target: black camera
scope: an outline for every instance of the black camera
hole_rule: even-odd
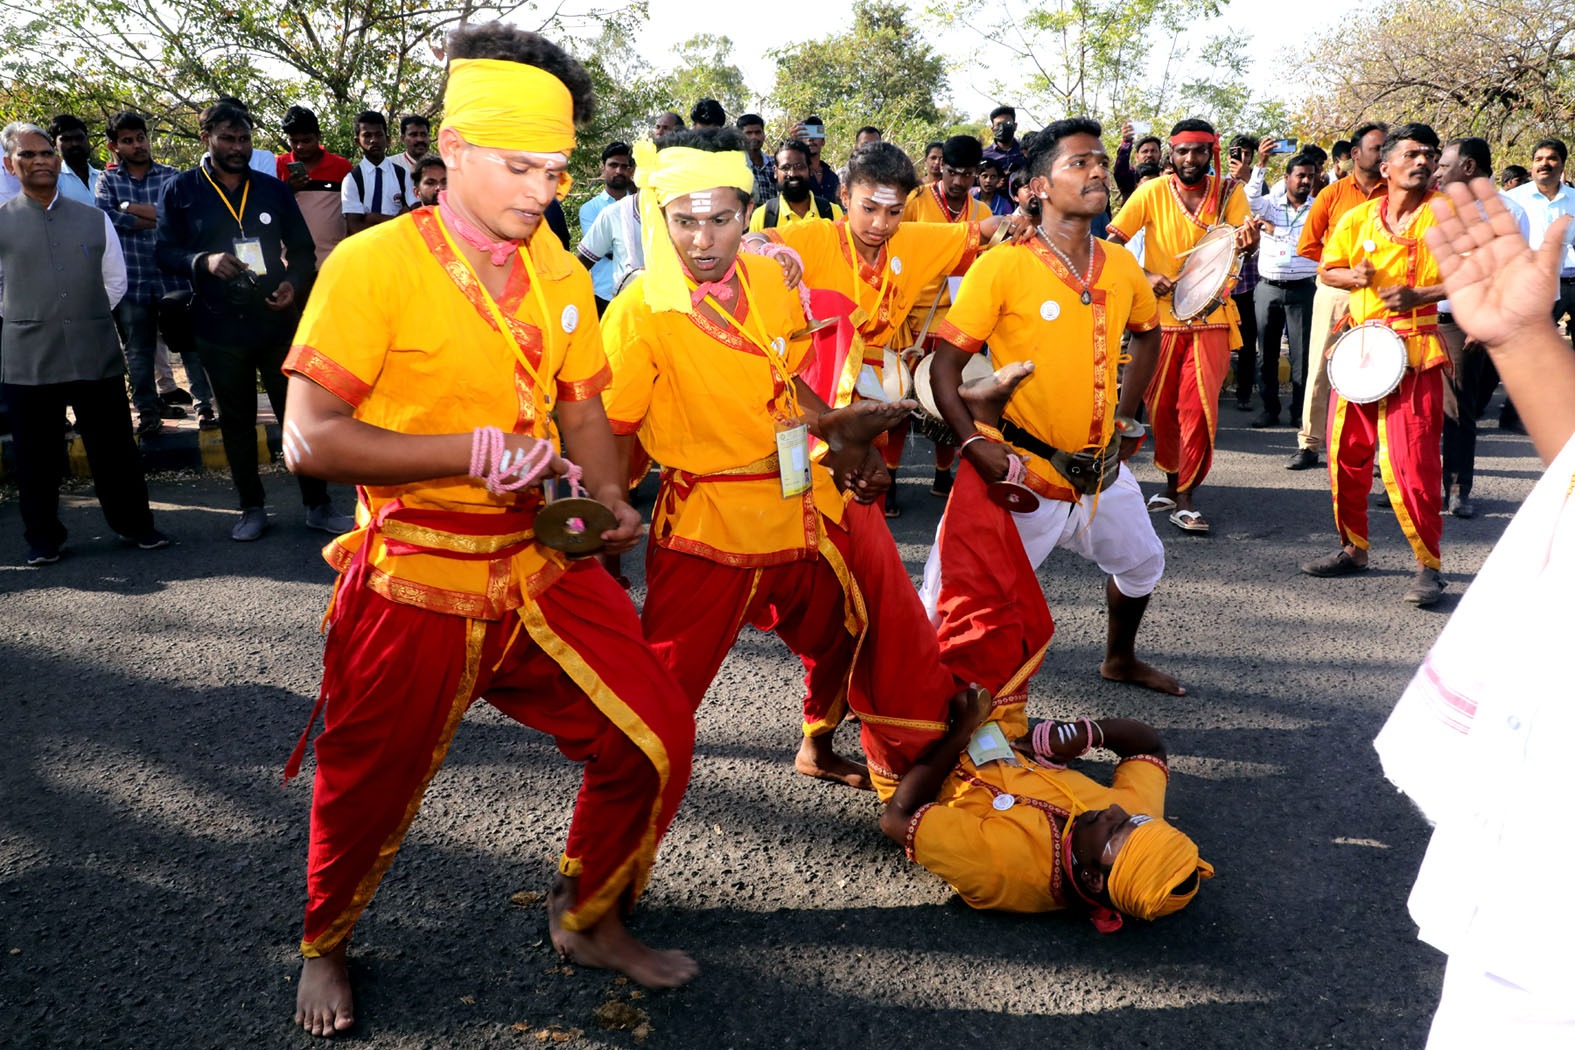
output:
[[[239,274],[226,280],[224,284],[224,296],[231,305],[243,307],[262,303],[264,296],[256,276],[251,270],[246,269]]]

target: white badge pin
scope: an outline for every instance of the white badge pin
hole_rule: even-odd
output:
[[[774,352],[780,356],[785,354],[787,345],[785,339],[779,336],[772,341],[771,346]]]
[[[259,220],[263,225],[267,225],[271,224],[272,220],[271,214],[263,211],[259,216]]]
[[[893,257],[890,261],[890,268],[893,274],[900,275],[902,271],[902,260],[898,257]]]
[[[994,797],[992,807],[998,811],[1005,811],[1010,809],[1014,806],[1016,801],[1014,796],[1010,794],[1001,794]]]
[[[577,327],[579,316],[578,310],[575,305],[571,304],[565,307],[562,313],[561,320],[561,324],[562,328],[565,333],[573,333]]]
[[[1375,251],[1377,246],[1374,240],[1368,239],[1363,242],[1362,247],[1366,252],[1371,253]]]
[[[1043,319],[1048,322],[1054,321],[1059,317],[1060,311],[1059,304],[1053,300],[1047,300],[1041,305],[1040,314]]]

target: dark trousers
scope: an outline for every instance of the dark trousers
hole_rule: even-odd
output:
[[[109,527],[126,539],[141,539],[154,529],[140,453],[132,435],[131,418],[122,376],[103,379],[31,386],[7,384],[2,389],[11,414],[20,508],[27,544],[40,548],[59,547],[68,534],[59,517],[59,489],[66,462],[63,421],[67,405],[72,408],[90,465],[96,495]]]
[[[1453,487],[1461,499],[1469,497],[1474,479],[1474,466],[1477,438],[1475,399],[1487,353],[1479,343],[1468,353],[1465,348],[1467,340],[1464,331],[1441,315],[1438,329],[1450,359],[1452,375],[1446,375],[1443,393],[1444,419],[1442,438],[1443,494],[1447,498]]]
[[[259,373],[266,394],[276,416],[282,423],[285,415],[287,381],[281,370],[288,348],[285,344],[262,346],[221,345],[198,338],[196,342],[197,351],[212,386],[218,407],[222,442],[242,509],[264,507],[265,496],[258,470],[257,408],[256,389]],[[309,508],[330,502],[325,481],[296,475],[303,502]]]
[[[1235,394],[1238,402],[1246,402],[1251,396],[1257,364],[1258,325],[1254,304],[1254,291],[1232,295],[1240,318],[1239,333],[1243,344],[1238,351],[1235,369]]]
[[[1260,349],[1259,381],[1263,410],[1271,416],[1278,416],[1281,410],[1279,370],[1281,334],[1288,336],[1291,386],[1290,415],[1294,419],[1299,416],[1304,398],[1307,374],[1312,305],[1315,292],[1315,279],[1309,277],[1301,280],[1275,284],[1262,279],[1255,289],[1254,302]]]
[[[140,420],[159,419],[161,407],[156,384],[155,362],[159,336],[159,303],[124,299],[115,307],[114,316],[123,342],[131,388],[132,405]],[[212,395],[197,353],[181,353],[194,403],[199,408],[209,406]]]

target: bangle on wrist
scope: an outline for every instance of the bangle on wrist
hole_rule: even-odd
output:
[[[983,433],[975,433],[962,442],[959,446],[957,451],[958,455],[962,454],[971,443],[982,440],[987,441],[993,440],[989,436]]]

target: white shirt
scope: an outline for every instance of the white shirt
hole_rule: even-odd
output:
[[[1575,190],[1561,182],[1555,196],[1550,200],[1536,186],[1534,182],[1528,182],[1507,192],[1507,197],[1520,205],[1525,211],[1530,222],[1529,243],[1535,248],[1540,247],[1551,224],[1561,215],[1575,215]],[[1561,277],[1575,277],[1575,249],[1570,246],[1571,234],[1566,233],[1566,248],[1561,268]]]
[[[365,215],[375,213],[387,216],[395,216],[407,210],[405,194],[401,194],[401,178],[407,187],[412,177],[390,157],[385,157],[381,164],[375,166],[364,156],[352,171],[352,175],[344,179],[341,192],[342,211],[346,215]],[[375,202],[372,198],[377,185],[378,170],[382,171],[382,196]],[[364,184],[364,193],[355,180],[355,172],[359,172]]]
[[[21,186],[17,177],[0,166],[0,205],[21,193]]]
[[[1319,263],[1299,256],[1297,246],[1312,203],[1311,194],[1298,209],[1290,204],[1283,179],[1268,194],[1263,193],[1265,179],[1263,167],[1255,167],[1247,184],[1246,193],[1251,213],[1272,226],[1261,233],[1257,267],[1262,278],[1282,282],[1306,279],[1316,276]]]
[[[86,184],[68,165],[62,163],[57,185],[57,193],[69,199],[92,206],[96,206],[95,198],[98,180],[103,171],[88,165],[89,176]]]
[[[101,269],[105,290],[112,310],[116,307],[126,292],[128,285],[128,278],[120,239],[107,213],[100,212],[105,224],[106,241],[101,263]],[[57,185],[57,193],[45,210],[53,210],[64,195]],[[4,283],[3,268],[0,268],[0,297],[3,297]]]
[[[637,195],[631,193],[602,209],[578,246],[578,253],[586,260],[595,263],[610,254],[612,258],[612,289],[615,294],[621,290],[630,275],[644,268],[643,247]]]
[[[414,169],[417,161],[411,160],[408,153],[400,153],[388,158],[394,163],[398,165],[407,172],[406,188],[406,210],[412,210],[418,206],[420,202],[416,192],[416,180],[414,176]],[[436,155],[430,151],[428,155]]]

